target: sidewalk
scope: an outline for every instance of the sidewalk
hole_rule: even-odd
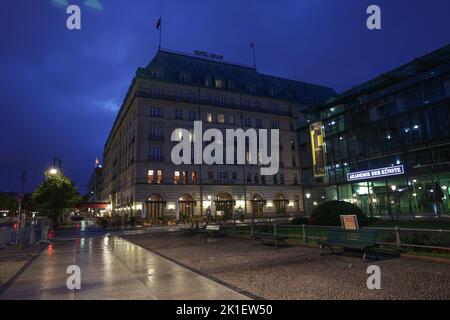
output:
[[[116,299],[246,299],[249,298],[231,289],[213,281],[118,237],[106,237],[102,239],[96,238],[65,241],[56,242],[45,249],[41,254],[7,290],[1,295],[0,299],[67,299],[71,300]],[[81,290],[72,291],[67,289],[66,281],[69,276],[66,272],[68,265],[78,265],[81,269]]]
[[[42,249],[45,245],[41,244],[37,244],[35,245],[23,248],[19,247],[12,247],[5,249],[0,249],[0,295],[4,288],[4,287],[12,277],[32,259],[39,254]]]

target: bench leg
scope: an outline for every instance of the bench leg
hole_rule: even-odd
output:
[[[324,247],[328,247],[330,249],[331,253],[330,252],[331,255],[335,254],[335,253],[332,247],[331,246],[327,246],[321,245],[320,248],[323,249]],[[326,254],[321,253],[320,255],[322,256]]]
[[[367,256],[368,254],[366,250],[363,255],[363,261],[367,261]]]

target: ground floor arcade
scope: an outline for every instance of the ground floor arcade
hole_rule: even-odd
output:
[[[117,215],[136,216],[151,224],[160,222],[173,221],[191,221],[199,217],[210,218],[217,220],[226,220],[234,218],[265,218],[294,216],[304,213],[303,198],[299,186],[285,187],[249,187],[245,188],[233,186],[195,186],[149,186],[137,187],[133,201],[128,201],[122,205],[112,206],[111,215]]]

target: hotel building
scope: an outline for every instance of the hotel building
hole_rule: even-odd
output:
[[[318,104],[336,93],[329,88],[261,74],[253,67],[221,61],[217,55],[203,56],[186,54],[160,49],[146,68],[138,68],[105,145],[104,152],[101,198],[111,203],[111,215],[139,216],[151,223],[166,217],[185,219],[207,214],[230,218],[234,213],[248,217],[278,217],[292,216],[304,212],[297,129],[299,112],[307,107]],[[171,151],[176,142],[171,142],[171,133],[178,128],[193,129],[195,120],[203,121],[203,131],[209,128],[226,129],[248,128],[280,129],[280,171],[272,176],[260,176],[261,165],[210,165],[202,164],[174,165],[171,160]]]
[[[327,200],[340,200],[352,202],[361,207],[367,215],[380,216],[450,215],[450,45],[442,48],[386,73],[330,99],[326,103],[308,109],[303,119],[303,126],[299,131],[302,179],[304,184],[305,205],[308,213],[317,205]]]

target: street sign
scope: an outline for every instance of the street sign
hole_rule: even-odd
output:
[[[16,198],[18,202],[22,202],[24,198],[23,194],[22,193],[18,193]]]

